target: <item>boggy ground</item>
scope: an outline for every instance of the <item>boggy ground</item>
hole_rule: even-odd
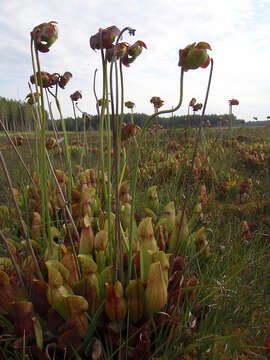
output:
[[[198,313],[191,307],[190,314],[188,334],[179,338],[179,342],[174,344],[177,348],[174,358],[169,350],[159,357],[161,344],[156,345],[156,358],[164,358],[187,359],[267,359],[270,353],[270,264],[269,260],[270,240],[270,200],[269,196],[270,184],[269,178],[270,164],[270,127],[256,128],[245,127],[233,129],[231,142],[229,129],[205,129],[196,158],[191,184],[188,179],[196,130],[160,130],[157,141],[153,135],[149,134],[144,142],[138,180],[136,215],[137,223],[150,212],[146,208],[147,191],[150,187],[157,186],[158,202],[154,212],[151,216],[156,229],[164,210],[164,206],[173,200],[176,209],[180,209],[185,195],[190,191],[191,195],[186,214],[190,233],[194,234],[203,227],[206,229],[210,252],[194,259],[188,266],[189,277],[198,279],[197,298],[202,310]],[[97,169],[99,157],[97,134],[87,134],[87,145],[81,162],[83,138],[71,133],[69,137],[74,173],[78,172],[80,161],[83,169],[92,168]],[[13,186],[23,193],[29,181],[25,171],[4,135],[0,135],[0,147],[8,168]],[[35,153],[35,140],[33,134],[23,134],[24,142],[18,149],[31,173],[37,169],[38,160]],[[0,168],[0,203],[13,208],[9,189],[2,168]],[[135,142],[126,145],[127,157],[125,180],[131,180],[134,163],[134,152]],[[61,156],[57,150],[49,150],[56,168],[62,168]],[[183,245],[181,254],[187,262],[192,256],[187,245]],[[4,249],[1,245],[0,251],[4,254]]]

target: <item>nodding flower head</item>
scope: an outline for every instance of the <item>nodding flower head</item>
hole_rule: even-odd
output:
[[[202,109],[203,106],[202,103],[197,103],[193,105],[193,111],[195,112]]]
[[[38,101],[40,94],[37,92],[33,93],[29,93],[26,97],[25,99],[26,99],[28,104],[30,105],[34,105],[34,103],[36,103]]]
[[[97,102],[97,105],[100,107],[104,105],[108,105],[110,101],[111,100],[101,98],[101,100],[100,98]]]
[[[132,123],[127,123],[129,124],[123,124],[121,135],[121,140],[124,141],[130,139],[132,137],[133,137],[137,136],[139,129],[139,127]]]
[[[150,101],[150,103],[152,103],[153,104],[155,108],[159,108],[163,106],[164,102],[165,101],[161,100],[161,98],[156,96],[153,96]]]
[[[37,78],[37,83],[38,85],[44,87],[42,88],[47,88],[52,86],[52,75],[47,72],[42,72],[44,71],[40,72],[40,77],[38,73],[36,74]],[[32,75],[30,77],[30,82],[33,84],[35,84],[35,77],[36,76]]]
[[[210,58],[207,52],[207,49],[211,50],[211,48],[209,44],[205,42],[200,42],[196,44],[196,42],[194,43],[189,45],[183,49],[179,49],[179,61],[178,65],[182,67],[184,71],[186,71],[192,69],[196,69],[200,67],[205,68],[209,65],[210,59]]]
[[[134,62],[134,61],[141,53],[142,52],[142,48],[147,48],[146,44],[142,41],[139,40],[134,43],[134,44],[129,46],[126,55],[122,58],[122,62],[125,66],[129,67],[130,63]]]
[[[116,59],[120,59],[124,57],[128,52],[128,43],[122,42],[120,44],[119,42],[116,46],[112,45],[112,47],[107,49],[106,48],[106,52],[105,57],[108,62],[110,62],[112,61],[115,49],[116,47]]]
[[[61,75],[59,81],[59,85],[63,90],[71,78],[72,76],[73,75],[69,72],[65,72],[62,76]]]
[[[74,93],[70,95],[70,97],[73,102],[77,102],[78,100],[82,98],[82,95],[80,91],[75,91]]]
[[[108,49],[113,47],[113,43],[118,35],[120,34],[120,30],[115,26],[111,26],[105,29],[101,29],[102,33],[101,36],[101,40],[100,37],[100,32],[99,32],[94,35],[90,37],[90,47],[94,50],[104,48],[104,49]]]
[[[42,86],[44,88],[48,88],[58,84],[58,82],[60,86],[60,80],[61,78],[59,74],[57,73],[49,74],[51,73],[41,71],[39,77],[39,73],[36,73],[37,80],[37,84],[38,86]],[[36,76],[32,75],[30,77],[30,82],[33,84],[35,84],[35,77]]]
[[[128,109],[133,109],[135,107],[135,103],[134,103],[131,101],[127,101],[126,100],[125,105]]]
[[[196,104],[196,98],[192,98],[189,103],[189,106],[192,107]]]
[[[229,104],[232,105],[239,105],[239,101],[238,100],[233,98],[234,99],[229,100]]]
[[[31,33],[31,37],[34,42],[35,46],[37,50],[44,53],[48,52],[51,45],[55,42],[58,37],[58,30],[56,26],[56,21],[52,21],[47,23],[43,23],[37,26],[33,29]]]

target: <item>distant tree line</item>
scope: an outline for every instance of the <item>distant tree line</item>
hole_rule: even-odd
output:
[[[34,118],[32,112],[32,106],[25,102],[12,99],[7,99],[3,97],[0,97],[0,119],[4,124],[7,130],[12,131],[30,131],[34,129]],[[1,127],[0,125],[0,130],[2,130]]]
[[[35,122],[33,114],[33,107],[26,102],[0,97],[0,118],[1,120],[9,131],[32,131],[35,127]],[[181,116],[173,114],[169,117],[158,117],[158,123],[164,127],[162,128],[169,128],[186,127],[190,122],[190,126],[194,127],[198,127],[201,120],[201,116],[196,114],[186,115]],[[98,130],[99,126],[99,120],[97,115],[89,116],[83,118],[78,116],[77,121],[77,127],[79,131],[87,130],[89,129]],[[229,126],[230,119],[229,114],[209,114],[204,119],[210,121],[211,127],[224,126]],[[244,124],[242,120],[238,119],[232,114],[232,122],[233,126],[262,126],[269,125],[270,121],[251,121]],[[142,127],[149,115],[142,113],[134,113],[133,115],[134,123],[139,126]],[[71,116],[64,119],[67,131],[74,131],[76,128],[76,121]],[[47,126],[48,130],[53,130],[53,125],[46,110],[45,115],[47,119]],[[127,112],[124,116],[124,122],[128,124],[131,120],[131,114]],[[62,129],[60,120],[55,120],[55,124],[58,130]],[[0,125],[0,131],[2,130]]]
[[[171,128],[186,127],[189,122],[191,127],[197,127],[200,125],[201,117],[202,116],[194,114],[189,116],[185,115],[180,116],[178,115],[174,115],[170,117],[158,117],[158,123],[164,128]],[[230,119],[229,114],[218,115],[216,114],[212,114],[205,117],[205,121],[208,120],[212,127],[225,126],[229,126]],[[86,130],[92,128],[90,129],[98,130],[99,126],[99,120],[97,115],[94,115],[84,121],[82,118],[77,118],[77,125],[79,131],[83,131],[84,126]],[[252,126],[265,125],[260,123],[270,124],[270,121],[266,122],[255,121],[243,124],[243,121],[238,119],[232,114],[232,122],[233,126],[237,126],[250,125]],[[133,116],[134,123],[140,127],[142,127],[150,115],[143,113],[134,113]],[[76,126],[74,118],[69,117],[65,119],[65,123],[67,131],[74,131]],[[131,114],[124,114],[124,118],[123,121],[128,124],[131,120]],[[61,122],[57,119],[55,123],[58,129],[61,130]],[[53,129],[53,124],[49,121],[49,129]],[[152,122],[155,124],[155,121]]]

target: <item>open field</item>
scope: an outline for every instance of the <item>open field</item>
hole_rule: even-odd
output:
[[[185,197],[189,194],[182,233],[177,251],[183,262],[178,271],[183,297],[179,304],[180,292],[176,293],[170,288],[174,283],[172,278],[177,265],[170,264],[167,301],[152,319],[151,344],[145,333],[145,323],[141,319],[133,322],[133,332],[145,335],[144,349],[153,355],[144,359],[267,359],[270,354],[270,174],[270,127],[242,127],[232,129],[232,142],[230,138],[230,130],[214,128],[204,129],[190,178],[191,162],[195,141],[196,129],[172,129],[159,131],[158,136],[147,134],[143,143],[141,159],[139,165],[135,210],[136,228],[139,234],[140,223],[146,218],[151,218],[153,233],[158,249],[168,253],[172,246],[169,224],[163,219],[168,215],[164,207],[172,202],[177,215],[182,208]],[[103,193],[100,186],[99,167],[100,158],[98,134],[89,132],[84,146],[83,134],[68,133],[74,182],[72,197],[72,209],[78,229],[84,228],[77,212],[76,202],[82,182],[82,170],[94,169],[95,177],[91,184],[96,193],[91,198],[91,224],[95,236],[106,225],[100,219],[105,216]],[[17,197],[24,220],[29,226],[32,239],[41,244],[38,251],[40,258],[47,247],[40,231],[37,236],[31,225],[31,212],[38,212],[38,205],[33,202],[30,194],[26,189],[30,182],[25,170],[4,134],[0,134],[0,148],[6,163],[13,186],[19,192]],[[20,247],[22,236],[18,221],[12,221],[12,216],[16,216],[10,190],[2,168],[0,166],[0,205],[7,205],[10,213],[0,212],[0,228],[16,249],[18,258],[26,255],[26,249]],[[95,359],[112,359],[110,351],[116,351],[113,338],[116,325],[105,325],[107,321],[100,304],[88,312],[88,317],[96,326],[89,325],[86,335],[91,340],[98,339],[104,355]],[[2,358],[20,358],[13,349],[14,327],[0,300],[0,332]],[[17,147],[31,174],[40,167],[34,134],[25,133],[22,145]],[[49,197],[52,207],[51,219],[59,232],[57,243],[70,246],[62,226],[56,188],[52,176],[49,175]],[[127,162],[125,169],[123,150],[120,157],[124,169],[123,178],[130,185],[133,175],[136,144],[133,140],[124,144]],[[59,148],[48,150],[55,169],[65,171],[64,149],[59,155]],[[129,203],[130,190],[126,187],[120,194],[121,206]],[[50,336],[61,347],[60,341],[49,330],[49,334],[44,332],[44,344],[48,344]],[[51,269],[43,264],[42,271],[46,280]],[[121,216],[121,228],[127,233],[125,216]],[[75,294],[82,294],[72,282],[68,282]],[[5,246],[0,245],[0,256],[6,256]],[[82,359],[87,347],[82,341],[84,351],[78,350]],[[40,315],[41,323],[44,329],[47,320]],[[109,158],[105,149],[105,166]],[[132,342],[129,348],[139,350]],[[27,266],[20,261],[21,270]],[[139,244],[134,254],[141,251]],[[178,304],[177,308],[172,305],[173,300]],[[114,175],[114,163],[112,163],[112,175]],[[174,216],[172,227],[177,223]],[[94,315],[99,314],[101,322]],[[39,170],[36,177],[39,183]],[[112,213],[115,206],[112,200]],[[102,337],[100,331],[107,333]],[[93,255],[97,262],[96,251]],[[165,315],[171,318],[165,321]],[[170,313],[170,306],[174,308]]]

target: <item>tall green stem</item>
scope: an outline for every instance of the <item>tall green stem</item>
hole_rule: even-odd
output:
[[[135,204],[136,190],[136,186],[138,174],[138,166],[140,158],[140,153],[142,144],[146,129],[147,129],[151,121],[157,116],[161,114],[170,113],[174,112],[178,110],[182,104],[183,98],[183,84],[184,72],[181,67],[180,86],[180,95],[179,102],[175,108],[156,112],[149,117],[144,124],[140,134],[136,156],[134,174],[132,179],[131,190],[132,201],[131,206],[130,226],[129,233],[129,249],[128,272],[128,282],[131,278],[132,264],[132,249],[133,229],[133,224],[135,212]]]
[[[59,101],[57,97],[57,93],[56,91],[55,99],[57,107],[60,117],[61,124],[63,132],[64,138],[65,151],[67,168],[68,172],[68,191],[67,198],[70,204],[70,209],[71,207],[71,201],[72,185],[73,181],[72,176],[72,168],[71,159],[68,147],[68,140],[67,133],[65,125],[64,119]]]
[[[31,52],[35,83],[36,89],[37,91],[37,84],[39,84],[40,95],[41,101],[41,105],[38,101],[38,111],[40,119],[41,131],[40,130],[41,148],[40,147],[41,155],[41,196],[42,212],[41,217],[42,215],[43,233],[46,239],[46,235],[45,230],[46,228],[49,239],[50,248],[52,248],[52,240],[50,224],[50,218],[48,202],[47,183],[47,174],[46,151],[46,127],[45,112],[44,101],[43,86],[42,81],[40,64],[38,51],[35,47],[35,56],[38,70],[38,74],[39,82],[37,78],[34,56],[33,53],[33,48],[34,44],[31,40]]]
[[[186,209],[188,201],[189,201],[191,193],[191,183],[193,176],[193,170],[199,144],[200,137],[203,124],[204,123],[205,113],[206,108],[210,89],[211,82],[213,69],[213,59],[211,59],[211,65],[208,83],[205,99],[202,114],[200,125],[197,135],[193,153],[191,165],[190,169],[186,186],[187,190],[184,201],[182,210],[178,229],[177,234],[175,250],[176,254],[178,254],[180,246],[180,239],[181,231],[184,219]]]

